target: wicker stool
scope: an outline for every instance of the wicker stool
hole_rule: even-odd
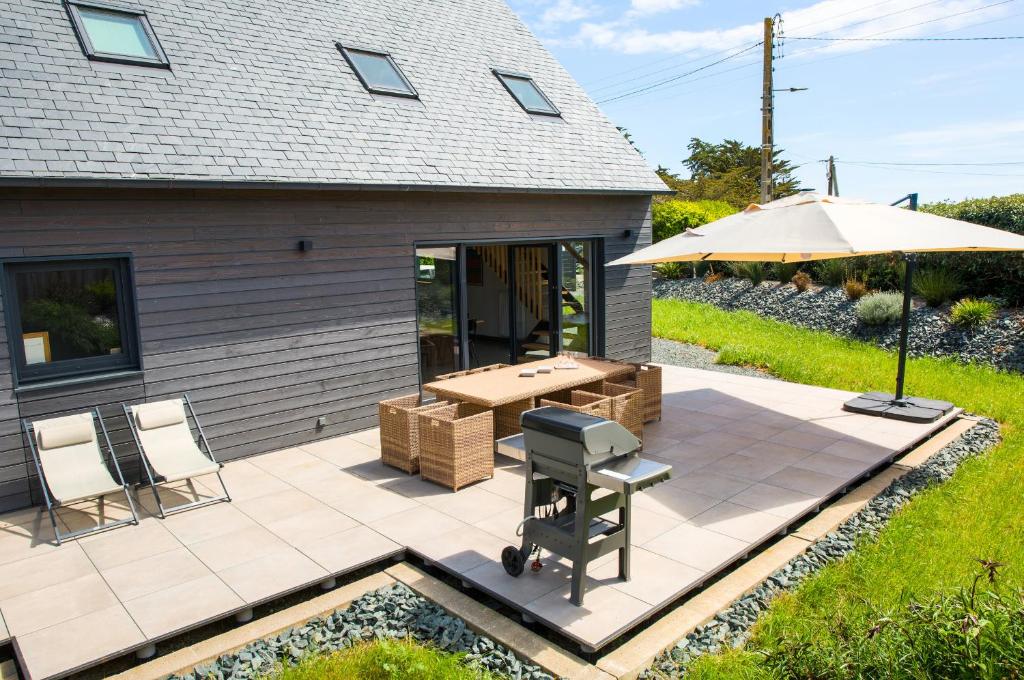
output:
[[[454,491],[471,483],[493,477],[494,461],[494,438],[493,417],[491,412],[478,412],[464,404],[452,404],[419,413],[420,473],[422,478],[450,488]]]
[[[494,433],[496,440],[517,434],[521,432],[520,416],[522,412],[534,408],[535,399],[531,397],[510,402],[494,408]]]
[[[419,471],[419,455],[418,414],[447,405],[444,401],[423,404],[419,394],[379,401],[379,412],[381,459],[384,464],[401,470],[409,474],[413,474]]]
[[[540,399],[538,403],[539,407],[550,406],[573,411],[606,419],[612,419],[612,398],[574,389],[571,393],[568,402],[546,399]]]
[[[594,395],[599,396],[610,397],[612,401],[612,419],[627,429],[643,442],[643,417],[644,401],[642,390],[619,384],[606,382],[603,386],[601,393]]]
[[[644,395],[644,423],[662,419],[662,370],[660,366],[649,364],[633,364],[636,368],[635,378],[631,380],[615,380],[616,383],[640,389]]]

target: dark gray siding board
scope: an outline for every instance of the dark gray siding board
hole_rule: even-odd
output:
[[[18,423],[19,416],[37,419],[100,407],[123,470],[134,479],[139,475],[138,456],[119,405],[190,393],[215,451],[224,460],[295,446],[375,426],[378,400],[416,391],[418,378],[413,257],[415,243],[603,236],[608,261],[650,242],[649,198],[639,196],[587,196],[238,191],[22,189],[0,197],[0,254],[57,257],[78,254],[127,253],[133,257],[144,372],[131,378],[14,394],[7,345],[0,341],[0,511],[39,501],[38,483],[29,464]],[[605,268],[607,355],[640,361],[649,358],[650,271],[647,267]],[[313,251],[298,252],[298,240],[314,241]],[[316,428],[319,416],[327,417],[327,426]]]

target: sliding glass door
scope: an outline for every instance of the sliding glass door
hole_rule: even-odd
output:
[[[564,350],[586,355],[595,353],[595,302],[598,298],[596,255],[599,244],[593,240],[568,240],[549,242],[465,244],[416,248],[416,294],[421,377],[427,383],[439,374],[498,363],[514,364],[551,357]]]

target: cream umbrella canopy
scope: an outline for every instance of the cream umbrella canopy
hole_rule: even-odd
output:
[[[741,212],[659,242],[612,262],[607,266],[705,260],[798,262],[899,252],[907,262],[904,286],[904,299],[896,394],[870,392],[846,403],[847,410],[918,422],[932,422],[954,407],[950,403],[905,396],[903,392],[913,271],[917,253],[965,251],[1024,251],[1024,236],[936,215],[853,199],[803,192],[764,204],[753,204]]]

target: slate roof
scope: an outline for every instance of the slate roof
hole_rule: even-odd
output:
[[[560,65],[501,0],[123,0],[123,6],[144,9],[172,65],[170,70],[92,62],[82,53],[61,0],[0,0],[0,180],[162,180],[172,183],[277,183],[562,191],[663,191],[664,185]],[[335,42],[390,52],[420,94],[419,101],[367,93],[336,48]],[[531,115],[522,110],[490,70],[495,67],[530,74],[564,115],[560,118]]]

